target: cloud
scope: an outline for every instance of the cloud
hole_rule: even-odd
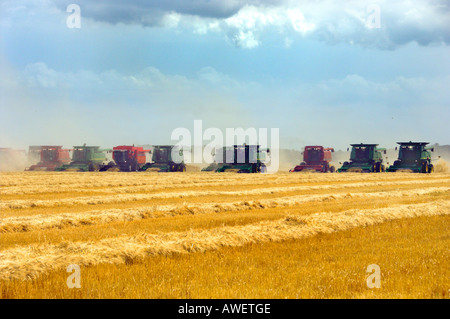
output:
[[[52,142],[75,144],[85,141],[98,144],[133,143],[168,143],[171,130],[177,127],[189,127],[195,119],[203,119],[205,127],[280,127],[282,142],[288,143],[299,136],[310,142],[321,141],[339,146],[358,136],[389,143],[394,135],[398,138],[423,138],[446,143],[447,121],[449,115],[450,93],[446,87],[450,80],[450,76],[420,77],[397,77],[387,82],[378,81],[356,74],[313,82],[309,81],[277,84],[261,79],[256,82],[241,81],[210,66],[202,68],[191,76],[166,73],[152,66],[137,72],[127,74],[113,70],[98,72],[87,70],[68,72],[53,69],[43,62],[29,64],[21,71],[13,70],[4,63],[0,65],[0,69],[9,79],[0,81],[0,95],[2,99],[0,123],[5,130],[0,136],[0,142],[19,141],[24,145]]]
[[[93,1],[81,0],[77,2],[82,9],[83,17],[97,21],[115,24],[135,24],[150,27],[180,28],[190,30],[199,35],[211,32],[222,32],[229,41],[238,47],[250,49],[259,47],[266,33],[279,34],[282,42],[286,35],[312,38],[332,45],[343,43],[386,49],[393,49],[410,42],[416,42],[423,46],[435,44],[450,44],[450,11],[448,3],[443,0],[402,0],[398,1],[380,0],[375,3],[367,3],[356,0],[350,0],[343,3],[329,0],[309,1],[269,0],[204,0],[186,1],[182,0],[148,1],[137,0],[124,2],[117,0],[105,0]],[[65,11],[66,1],[54,0],[54,4]],[[380,23],[374,25],[374,21]]]
[[[161,25],[161,21],[165,14],[173,12],[184,15],[191,16],[196,16],[206,18],[224,19],[232,16],[239,12],[244,6],[249,5],[263,6],[268,5],[275,5],[285,2],[281,0],[192,0],[188,1],[184,0],[145,0],[124,1],[122,0],[99,0],[95,1],[83,0],[78,0],[77,3],[83,10],[83,14],[87,17],[96,20],[115,24],[120,23],[135,23],[150,26]],[[62,0],[54,0],[55,5],[64,11],[68,3]]]
[[[109,98],[114,99],[119,96],[130,94],[146,98],[160,97],[162,103],[167,99],[171,101],[173,96],[178,97],[179,108],[184,108],[182,100],[188,97],[187,102],[194,96],[202,97],[214,92],[219,95],[229,95],[237,99],[254,99],[254,95],[271,101],[270,95],[276,99],[280,96],[287,96],[295,100],[307,101],[309,105],[332,107],[339,107],[343,105],[353,105],[358,107],[362,105],[383,105],[399,109],[406,109],[413,106],[430,105],[450,105],[450,94],[446,87],[450,81],[450,76],[437,76],[433,78],[399,76],[387,82],[374,81],[357,74],[350,74],[342,78],[334,78],[322,80],[315,82],[297,82],[293,84],[282,84],[275,86],[270,82],[244,82],[220,72],[209,66],[200,69],[191,77],[175,74],[167,74],[154,67],[148,67],[138,72],[131,74],[123,74],[113,70],[96,73],[89,70],[80,70],[76,72],[60,72],[49,67],[44,63],[40,62],[27,65],[19,76],[14,76],[14,81],[5,81],[0,82],[5,92],[13,87],[25,87],[30,90],[34,89],[38,92],[82,91],[87,92],[93,91],[98,96],[112,94]]]

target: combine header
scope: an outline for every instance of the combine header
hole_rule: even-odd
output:
[[[265,151],[261,150],[260,145],[235,145],[230,147],[224,147],[217,150],[218,151],[215,156],[218,167],[215,172],[226,172],[235,171],[238,173],[264,173],[268,171],[264,162],[266,159],[266,153],[270,152],[269,148]]]
[[[387,172],[407,171],[411,172],[424,173],[431,173],[435,170],[431,162],[431,154],[434,150],[434,148],[428,147],[427,149],[426,145],[430,143],[426,142],[413,142],[398,142],[399,146],[400,144],[398,158],[387,170]],[[396,150],[398,149],[396,146]]]
[[[90,171],[99,171],[105,164],[107,160],[104,151],[106,150],[100,150],[99,146],[86,146],[85,144],[82,146],[74,146],[73,151],[72,160],[70,163],[57,168],[56,171],[79,171],[83,172]]]
[[[186,172],[186,166],[184,160],[183,149],[178,146],[168,145],[158,145],[153,147],[152,156],[152,163],[147,163],[143,165],[140,169],[140,171],[147,171],[170,172]],[[179,158],[173,158],[174,153]]]
[[[25,170],[32,171],[36,171],[40,170],[47,171],[53,171],[62,165],[69,164],[71,160],[70,161],[69,149],[62,149],[62,146],[30,146],[29,151],[29,159],[31,156],[35,156],[35,153],[39,152],[40,158],[39,162],[36,164],[31,166]]]
[[[333,148],[325,148],[322,146],[306,146],[303,153],[303,162],[291,169],[290,172],[313,171],[320,172],[331,172],[331,173],[335,172],[335,167],[330,164],[332,157]]]
[[[341,168],[338,169],[338,172],[385,172],[385,167],[383,164],[382,151],[385,155],[387,151],[383,148],[377,148],[378,144],[351,144],[352,148],[350,159],[350,162],[344,162]]]
[[[108,164],[101,167],[99,171],[105,171],[115,169],[125,172],[138,171],[143,167],[146,162],[146,153],[150,153],[150,150],[145,150],[141,147],[137,147],[133,146],[119,146],[113,147],[112,154],[113,161]]]

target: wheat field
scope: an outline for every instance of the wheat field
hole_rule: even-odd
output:
[[[338,174],[302,173],[246,174],[201,172],[173,173],[140,172],[136,173],[104,172],[98,173],[51,172],[0,172],[1,197],[0,204],[0,298],[367,298],[449,298],[450,196],[450,173],[422,174],[396,173],[365,174],[355,173]],[[381,273],[381,288],[368,288],[366,267],[372,264],[380,265]],[[81,288],[69,288],[67,267],[72,264],[80,265]]]

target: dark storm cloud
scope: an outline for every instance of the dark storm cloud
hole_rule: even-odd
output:
[[[283,3],[283,0],[162,0],[135,0],[131,1],[115,0],[98,0],[94,1],[90,0],[67,1],[55,0],[56,6],[63,10],[71,3],[76,3],[82,8],[84,16],[99,21],[111,23],[135,23],[148,26],[159,25],[164,14],[168,12],[174,12],[202,17],[222,19],[232,16],[240,10],[244,5],[277,5]]]
[[[261,42],[260,35],[268,29],[272,29],[275,34],[286,34],[294,37],[296,29],[291,13],[297,10],[304,16],[304,23],[312,26],[308,32],[303,32],[302,36],[308,37],[334,45],[341,43],[356,44],[365,47],[372,47],[389,50],[414,41],[423,46],[434,44],[450,44],[450,3],[446,0],[424,0],[398,1],[378,0],[375,5],[379,7],[380,19],[380,27],[375,29],[368,28],[367,23],[370,13],[369,4],[355,0],[349,0],[343,4],[329,0],[306,1],[280,0],[153,0],[146,1],[142,0],[123,1],[118,0],[53,0],[59,9],[65,11],[69,3],[76,3],[81,7],[82,16],[97,21],[113,24],[119,23],[140,25],[148,27],[168,25],[168,14],[176,12],[180,16],[171,16],[173,25],[180,27],[195,28],[202,26],[203,33],[208,33],[210,20],[215,20],[215,30],[220,31],[234,44],[239,47],[250,48],[258,47]],[[178,24],[179,19],[185,23]],[[195,16],[195,27],[192,22]]]

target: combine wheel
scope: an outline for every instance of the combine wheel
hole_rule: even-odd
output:
[[[335,167],[334,166],[330,166],[329,171],[332,173],[336,172],[335,171]]]
[[[422,164],[421,173],[428,173],[429,169],[428,163],[424,163]]]
[[[377,162],[374,166],[374,172],[383,172],[384,170],[384,165],[383,165],[379,162]]]
[[[428,167],[428,173],[433,173],[434,171],[434,167],[431,163]]]

